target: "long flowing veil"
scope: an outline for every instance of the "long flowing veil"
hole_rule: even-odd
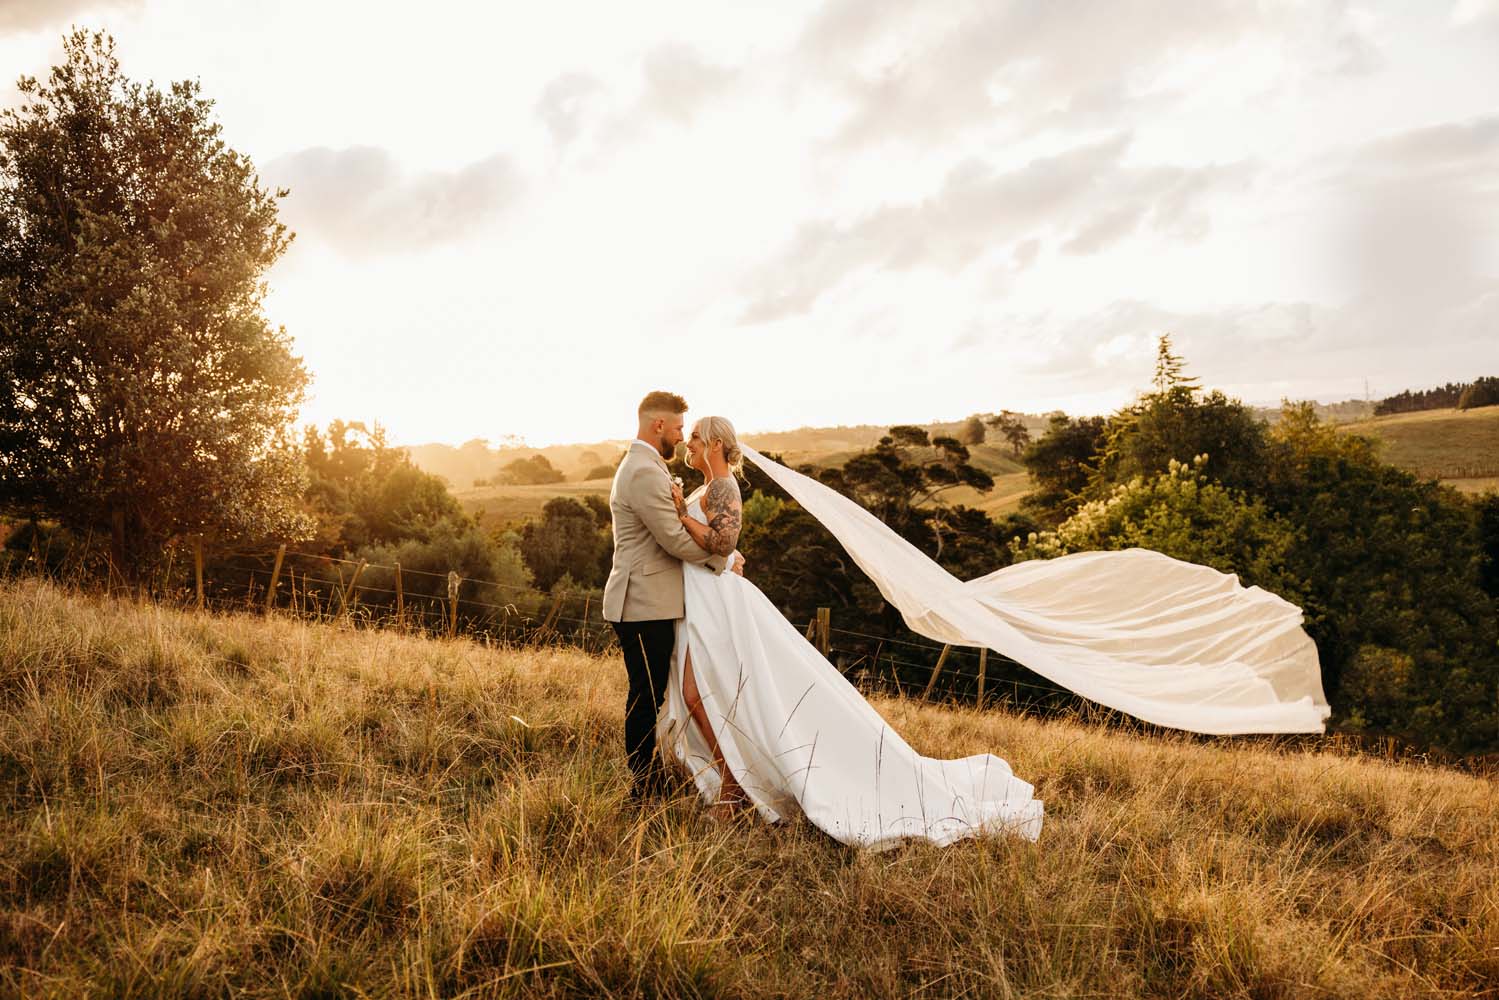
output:
[[[1303,628],[1300,608],[1258,587],[1242,587],[1236,576],[1144,549],[1077,553],[1053,559],[1022,562],[968,582],[958,580],[856,503],[828,487],[742,446],[743,454],[830,531],[915,632],[942,643],[992,649],[1084,697],[1154,724],[1205,734],[1322,732],[1329,710],[1323,691],[1316,647]]]

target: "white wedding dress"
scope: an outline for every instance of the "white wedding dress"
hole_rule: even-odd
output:
[[[673,667],[657,724],[661,750],[689,771],[705,802],[717,801],[720,778],[709,747],[687,710],[682,687],[684,661],[689,650],[695,682],[724,759],[760,816],[770,823],[800,813],[836,840],[852,846],[881,849],[914,839],[942,845],[983,832],[1005,832],[1036,840],[1042,827],[1043,809],[1030,784],[1016,777],[1005,760],[988,753],[950,761],[924,757],[904,741],[856,690],[748,579],[684,564],[685,618],[678,622]],[[693,499],[688,513],[706,523],[699,499]]]

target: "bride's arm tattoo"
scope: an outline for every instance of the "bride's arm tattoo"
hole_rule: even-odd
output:
[[[737,483],[730,477],[721,477],[713,480],[708,487],[702,502],[708,521],[709,530],[706,549],[718,555],[726,557],[732,553],[736,547],[742,524],[741,502]]]

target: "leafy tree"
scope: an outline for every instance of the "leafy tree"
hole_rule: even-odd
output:
[[[589,481],[612,478],[616,470],[615,467],[605,464],[601,464],[590,467],[584,474],[583,481]]]
[[[1490,597],[1499,600],[1499,492],[1489,491],[1476,500],[1478,511],[1480,537],[1484,555],[1484,560],[1479,583]]]
[[[1288,570],[1300,539],[1294,525],[1270,512],[1263,502],[1213,482],[1205,476],[1206,457],[1200,456],[1190,464],[1172,460],[1164,473],[1116,486],[1108,497],[1086,503],[1054,531],[1029,534],[1025,541],[1015,539],[1009,544],[1017,560],[1048,558],[1081,551],[1145,548],[1238,575],[1246,585],[1258,585],[1296,603],[1302,598],[1307,584]]]
[[[1273,511],[1299,526],[1304,542],[1291,552],[1287,569],[1308,581],[1308,627],[1318,644],[1330,697],[1345,716],[1357,711],[1367,724],[1458,751],[1499,747],[1499,607],[1485,587],[1485,533],[1480,506],[1448,487],[1379,461],[1375,442],[1319,422],[1310,403],[1288,404],[1271,433],[1272,455],[1259,492]],[[1381,663],[1396,655],[1410,658],[1409,697],[1390,713],[1373,712],[1356,701],[1356,685],[1342,691],[1343,674],[1358,657]]]
[[[1236,489],[1253,488],[1266,464],[1266,426],[1249,407],[1217,390],[1203,394],[1194,379],[1184,376],[1184,362],[1172,352],[1168,335],[1160,338],[1153,390],[1108,418],[1104,442],[1093,464],[1087,493],[1092,499],[1105,496],[1120,483],[1165,472],[1171,461],[1188,462],[1205,453],[1208,457],[1203,472],[1209,478]]]
[[[1457,401],[1456,408],[1460,410],[1465,410],[1487,406],[1499,405],[1499,377],[1481,377],[1464,389]]]
[[[417,469],[404,449],[390,447],[380,424],[368,430],[363,423],[336,420],[329,424],[326,436],[313,426],[305,429],[303,453],[308,477],[307,500],[320,525],[314,549],[332,554],[351,553],[370,546],[393,545],[409,540],[427,542],[440,527],[449,523],[465,529],[472,522],[441,478]]]
[[[52,517],[78,531],[110,536],[116,565],[135,575],[174,537],[191,532],[237,538],[302,537],[310,525],[298,512],[299,460],[287,432],[309,380],[284,331],[271,328],[262,313],[263,275],[292,239],[277,219],[276,194],[261,188],[250,160],[226,145],[196,82],[175,83],[166,92],[123,76],[108,36],[75,31],[64,40],[64,63],[53,68],[45,84],[25,76],[18,83],[24,104],[0,113],[0,420],[0,509],[14,515]]]
[[[565,476],[561,471],[556,469],[544,455],[538,453],[528,458],[517,459],[505,465],[494,479],[497,485],[543,485],[564,482]]]
[[[1056,524],[1070,516],[1084,501],[1084,494],[1094,473],[1092,464],[1105,439],[1105,420],[1100,417],[1071,418],[1061,413],[1051,414],[1046,433],[1026,449],[1022,458],[1034,487],[1022,500],[1022,509],[1050,524]]]
[[[1374,412],[1376,416],[1405,412],[1457,407],[1464,392],[1471,387],[1469,383],[1447,383],[1442,386],[1427,390],[1406,390],[1381,400],[1375,405]]]
[[[963,424],[961,429],[957,435],[958,439],[965,445],[974,446],[984,443],[987,435],[986,425],[981,417],[975,415],[969,417]]]
[[[547,501],[540,520],[527,522],[521,531],[520,550],[538,588],[549,592],[561,577],[569,576],[579,585],[590,588],[601,586],[605,577],[612,548],[607,534],[601,527],[598,515],[586,505],[566,496]]]
[[[1011,446],[1015,458],[1021,457],[1023,450],[1031,441],[1029,430],[1024,422],[1019,416],[1008,410],[1002,410],[1000,414],[989,419],[988,424],[998,430]]]
[[[434,610],[441,616],[448,593],[447,574],[456,571],[463,579],[459,592],[460,602],[471,602],[459,610],[465,619],[489,620],[501,616],[503,608],[512,607],[526,613],[535,613],[537,596],[529,592],[531,577],[519,550],[518,540],[513,534],[494,540],[471,521],[445,520],[423,538],[412,537],[393,542],[364,546],[354,555],[371,563],[360,578],[360,601],[393,609],[394,571],[386,567],[399,563],[402,570],[402,586],[408,608],[418,613]]]

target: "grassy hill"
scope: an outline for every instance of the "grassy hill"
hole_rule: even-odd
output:
[[[1499,489],[1499,405],[1468,410],[1440,409],[1388,415],[1347,424],[1341,429],[1375,438],[1383,443],[1382,456],[1386,461],[1426,477],[1438,478],[1466,492],[1479,492]]]
[[[539,518],[547,501],[561,495],[579,499],[591,493],[607,499],[611,488],[611,479],[598,479],[589,481],[539,485],[513,485],[487,486],[453,490],[453,495],[469,513],[482,513],[486,524],[504,523],[532,518]]]
[[[910,997],[1436,997],[1492,995],[1499,978],[1499,817],[1491,781],[1435,767],[1342,756],[1330,746],[1294,751],[1257,741],[1199,740],[882,699],[875,705],[920,751],[945,757],[994,750],[1036,785],[1049,813],[1039,845],[1000,837],[866,855],[837,846],[807,826],[715,825],[686,797],[641,811],[626,804],[620,736],[623,666],[567,650],[506,649],[246,616],[206,617],[9,581],[0,594],[0,996]]]

